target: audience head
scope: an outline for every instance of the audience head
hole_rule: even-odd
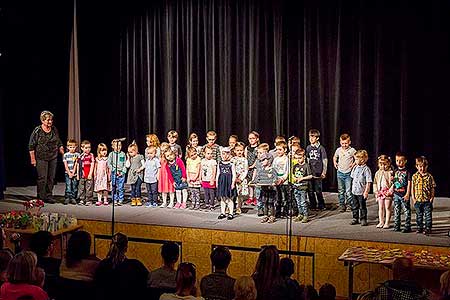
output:
[[[280,260],[278,251],[275,245],[271,245],[269,246],[263,246],[258,258],[255,268],[255,270],[252,276],[255,281],[256,286],[259,293],[264,293],[271,289],[273,283],[279,276],[279,262]]]
[[[335,300],[336,296],[336,289],[333,285],[329,283],[326,283],[322,285],[319,290],[319,296],[321,300]]]
[[[178,244],[174,242],[166,242],[162,245],[161,250],[161,255],[166,266],[172,266],[178,261],[179,257],[179,252],[180,252]]]
[[[375,299],[375,295],[373,291],[368,291],[364,293],[363,293],[358,296],[357,300],[373,300]]]
[[[196,269],[194,264],[188,262],[184,262],[179,264],[176,274],[176,286],[177,294],[183,293],[184,294],[189,293],[189,295],[195,296],[197,295],[196,278]]]
[[[300,299],[305,300],[313,300],[318,299],[318,294],[314,287],[311,285],[301,285],[300,287],[301,295]]]
[[[403,258],[398,258],[394,261],[392,266],[393,278],[395,280],[410,280],[412,277],[413,267],[413,263],[411,259],[410,258],[402,257]]]
[[[51,252],[53,248],[53,237],[51,233],[47,231],[38,231],[31,236],[29,246],[31,251],[32,251],[39,257],[41,257],[48,256]]]
[[[67,248],[66,257],[67,266],[70,267],[74,264],[80,261],[89,257],[90,256],[91,238],[89,233],[85,231],[75,231],[69,239]]]
[[[0,228],[0,249],[1,249],[5,248],[6,236],[6,234],[3,228],[1,226]]]
[[[2,282],[6,281],[6,272],[9,264],[13,257],[13,256],[12,252],[8,249],[0,249],[0,281]]]
[[[213,266],[214,266],[215,271],[222,270],[226,270],[228,267],[231,261],[232,256],[228,248],[221,246],[217,246],[212,252],[210,256],[211,261]]]
[[[280,259],[280,275],[283,277],[290,277],[294,272],[294,263],[292,259],[287,257]]]
[[[237,279],[234,285],[235,299],[236,300],[256,300],[257,296],[257,292],[254,280],[249,276],[242,276]]]
[[[29,251],[24,251],[15,255],[9,263],[7,270],[7,278],[10,283],[17,284],[21,284],[19,283],[38,285],[42,279],[42,274],[39,273],[37,266],[37,257],[33,252]]]
[[[108,258],[111,262],[113,267],[114,268],[124,260],[128,245],[128,240],[127,236],[121,233],[116,233],[113,237],[111,242],[109,251],[107,255],[107,260]]]
[[[449,297],[450,295],[450,271],[445,271],[440,277],[440,292],[441,296],[445,297]]]

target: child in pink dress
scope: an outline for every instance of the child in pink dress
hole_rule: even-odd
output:
[[[161,156],[160,160],[161,166],[159,174],[158,185],[158,190],[162,195],[162,199],[163,201],[160,207],[163,208],[165,207],[172,208],[174,204],[174,196],[175,190],[174,185],[174,181],[172,176],[167,165],[167,161],[165,158],[165,152],[170,149],[170,144],[163,142],[160,146],[161,152]],[[168,206],[167,204],[167,194],[169,194],[170,201]]]
[[[94,190],[97,194],[97,199],[96,205],[99,206],[103,204],[108,206],[108,192],[110,189],[110,171],[107,164],[107,146],[103,143],[99,143],[97,151],[97,158],[95,159],[94,176]],[[101,201],[103,196],[103,202]]]

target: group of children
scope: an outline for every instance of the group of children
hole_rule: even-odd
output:
[[[113,151],[108,154],[108,147],[102,143],[98,145],[96,159],[91,152],[91,145],[88,140],[81,143],[82,154],[76,152],[77,142],[70,139],[67,144],[68,151],[63,157],[66,173],[65,203],[90,205],[94,190],[97,195],[96,205],[108,205],[108,191],[112,192],[112,200],[118,205],[123,205],[125,180],[131,187],[131,206],[167,207],[186,209],[188,197],[191,202],[190,208],[213,210],[217,200],[221,202],[219,219],[233,219],[236,214],[240,214],[243,204],[256,205],[262,222],[273,223],[277,218],[287,216],[295,211],[295,221],[308,222],[309,209],[325,210],[326,206],[322,192],[322,181],[326,176],[328,161],[325,149],[319,142],[320,132],[313,128],[309,133],[309,144],[304,150],[300,145],[300,138],[293,136],[287,141],[281,136],[276,137],[273,150],[267,143],[260,143],[258,132],[249,132],[247,146],[234,135],[230,136],[228,146],[222,147],[216,144],[217,134],[211,130],[206,135],[207,145],[200,146],[197,134],[191,133],[185,153],[186,158],[184,163],[182,147],[177,144],[178,136],[176,131],[168,131],[167,142],[161,143],[155,134],[147,135],[144,155],[140,154],[136,142],[131,143],[126,154],[122,150],[121,140],[113,140],[111,144]],[[416,158],[417,173],[412,176],[406,169],[406,156],[398,152],[395,158],[397,169],[392,171],[390,158],[384,154],[378,157],[378,170],[373,178],[370,170],[366,164],[368,157],[367,151],[353,149],[349,134],[341,134],[340,147],[335,151],[333,162],[337,172],[340,211],[345,212],[350,205],[353,218],[351,224],[368,225],[366,204],[372,181],[374,191],[379,207],[379,228],[389,228],[393,200],[394,204],[394,229],[399,232],[402,208],[406,215],[403,232],[411,232],[411,216],[410,199],[412,199],[417,213],[418,232],[430,233],[432,225],[431,215],[435,184],[433,178],[427,171],[427,161],[424,157]],[[148,194],[147,201],[142,201],[141,184],[145,183]],[[294,197],[296,206],[290,204],[291,193]],[[201,191],[205,194],[202,202]]]

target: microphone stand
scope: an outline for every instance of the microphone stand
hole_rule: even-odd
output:
[[[111,223],[112,221],[111,228],[111,237],[113,237],[115,233],[115,202],[114,195],[116,191],[117,193],[117,172],[118,158],[120,151],[117,154],[113,149],[113,154],[115,155],[114,159],[115,161],[115,166],[116,172],[114,178],[113,186],[112,201],[112,210]],[[119,142],[122,143],[127,138],[116,138],[118,139],[113,139],[113,144],[116,143],[116,147]]]
[[[291,255],[292,247],[293,225],[292,215],[293,213],[293,197],[292,197],[294,185],[291,183],[292,177],[291,179],[292,159],[292,150],[288,143],[288,151],[289,149],[288,158],[288,176],[287,178],[288,182],[287,186],[288,188],[287,215],[287,223],[286,228],[287,226],[288,250],[288,256],[290,259]]]

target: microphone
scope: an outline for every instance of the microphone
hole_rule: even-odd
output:
[[[112,141],[116,142],[120,142],[118,141],[122,142],[126,140],[126,138],[124,137],[120,138],[117,138]]]

